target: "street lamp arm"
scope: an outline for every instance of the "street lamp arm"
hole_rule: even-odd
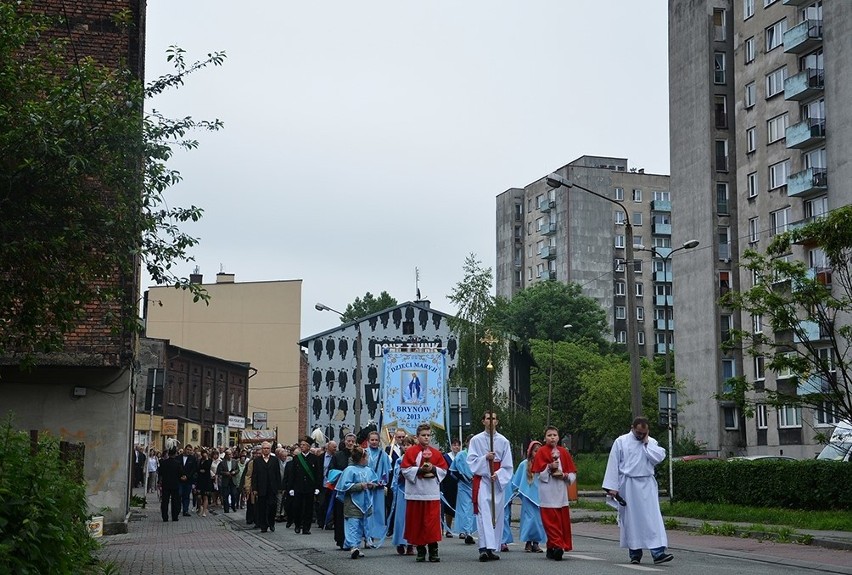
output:
[[[616,205],[624,212],[626,225],[631,228],[629,213],[622,203],[606,196],[577,184],[570,180],[563,178],[557,174],[551,174],[545,178],[548,186],[554,188],[563,187],[570,188],[574,187],[592,195],[607,201]]]
[[[314,308],[318,311],[330,311],[337,314],[342,317],[345,315],[341,312],[336,310],[324,304],[320,303],[316,303]]]

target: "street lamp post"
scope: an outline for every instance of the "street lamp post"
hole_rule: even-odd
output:
[[[669,331],[669,319],[670,315],[669,294],[664,293],[664,343],[665,365],[665,384],[671,388],[670,336]],[[698,246],[700,242],[695,239],[683,243],[681,246],[672,250],[666,255],[661,254],[656,247],[646,248],[637,248],[641,251],[647,251],[663,261],[663,280],[668,283],[668,269],[671,258],[677,251],[692,249]]]
[[[354,383],[355,385],[355,403],[353,408],[355,420],[354,426],[356,434],[361,428],[362,395],[361,364],[362,342],[362,335],[360,326],[360,322],[356,322],[355,361],[356,364],[355,369],[356,370]],[[317,303],[314,308],[319,311],[330,311],[344,317],[343,313],[321,303]]]
[[[625,214],[625,253],[627,302],[626,303],[627,323],[626,337],[630,366],[631,398],[631,409],[633,418],[640,417],[642,413],[642,396],[640,362],[637,338],[637,321],[635,313],[635,280],[633,234],[628,210],[620,202],[579,185],[554,173],[546,177],[546,184],[553,188],[563,187],[570,188],[576,188],[614,204]]]

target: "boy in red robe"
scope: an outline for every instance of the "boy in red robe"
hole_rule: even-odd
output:
[[[406,450],[401,463],[401,471],[406,481],[405,494],[406,504],[405,527],[404,537],[410,545],[415,545],[417,549],[416,562],[425,562],[427,548],[430,562],[439,562],[438,543],[442,539],[440,484],[447,472],[447,463],[439,450],[430,446],[432,432],[429,424],[422,424],[417,427],[417,443]]]
[[[545,431],[545,445],[539,449],[533,460],[532,469],[533,473],[538,473],[540,506],[543,525],[547,536],[547,558],[561,562],[564,552],[572,550],[572,540],[569,507],[568,486],[576,480],[576,468],[570,453],[563,447],[559,445],[559,430],[553,426],[548,426]]]

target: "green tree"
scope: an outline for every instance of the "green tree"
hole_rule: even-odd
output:
[[[450,385],[460,386],[469,388],[469,400],[473,424],[475,427],[482,412],[493,404],[496,409],[502,409],[505,405],[505,398],[499,398],[493,391],[494,376],[499,373],[505,361],[506,355],[500,333],[494,317],[495,299],[491,294],[493,287],[493,274],[491,268],[484,268],[481,261],[473,254],[469,254],[465,260],[463,267],[464,277],[454,288],[448,298],[458,309],[456,316],[450,320],[449,325],[458,338],[457,362]],[[487,331],[498,340],[489,347],[483,340]],[[489,356],[493,370],[487,370]]]
[[[341,317],[341,323],[345,323],[359,319],[391,307],[398,305],[398,301],[385,291],[381,292],[377,299],[369,290],[363,298],[357,297],[352,303],[348,304]]]
[[[753,325],[761,328],[735,332],[731,345],[742,345],[751,356],[764,358],[767,373],[790,374],[784,380],[776,379],[775,388],[767,384],[761,396],[752,395],[753,385],[742,377],[729,381],[732,391],[724,397],[738,401],[748,414],[756,396],[763,402],[778,407],[789,405],[814,409],[841,419],[852,420],[852,374],[850,370],[850,337],[852,333],[852,242],[852,205],[831,211],[825,216],[785,233],[775,236],[764,254],[749,249],[745,253],[745,268],[754,280],[752,288],[739,292],[730,292],[723,297],[723,304],[744,312],[754,318]],[[797,244],[806,244],[815,258],[824,260],[813,268],[789,257]]]
[[[208,65],[221,65],[224,53],[209,54],[205,60],[187,66],[182,49],[172,48],[167,56],[177,70],[145,87],[130,71],[100,64],[91,58],[77,57],[70,41],[56,36],[73,25],[63,19],[36,13],[30,2],[0,2],[0,135],[0,265],[4,285],[0,295],[0,355],[18,352],[30,358],[33,354],[61,350],[65,335],[74,330],[95,309],[107,310],[106,319],[116,331],[137,329],[137,271],[141,260],[155,283],[193,290],[197,299],[205,296],[203,290],[171,272],[175,262],[192,259],[187,252],[198,241],[180,230],[180,224],[201,218],[199,207],[176,207],[166,201],[165,191],[180,179],[179,173],[166,167],[175,147],[191,149],[199,143],[185,136],[193,129],[218,130],[220,121],[169,120],[156,112],[143,115],[144,99],[181,85],[187,75]],[[112,15],[116,25],[131,25],[126,13]]]
[[[605,335],[607,329],[606,314],[595,300],[582,294],[581,287],[575,283],[564,284],[556,281],[538,282],[516,294],[508,301],[501,298],[498,308],[498,317],[504,330],[516,337],[526,346],[531,339],[541,339],[553,341],[582,340],[603,350],[609,348]]]

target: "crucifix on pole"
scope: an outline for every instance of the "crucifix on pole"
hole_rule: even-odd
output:
[[[488,347],[488,358],[486,368],[488,373],[489,395],[489,413],[490,417],[489,421],[493,423],[494,409],[494,392],[493,388],[494,380],[494,367],[492,361],[492,346],[499,341],[491,334],[490,329],[487,329],[484,337],[479,341]],[[492,522],[492,526],[496,528],[496,516],[495,511],[496,507],[493,469],[490,469],[491,490],[490,507]],[[493,454],[494,450],[494,436],[495,430],[492,423],[488,424],[492,427],[489,430],[489,452]],[[493,461],[488,462],[489,467],[493,466]]]

